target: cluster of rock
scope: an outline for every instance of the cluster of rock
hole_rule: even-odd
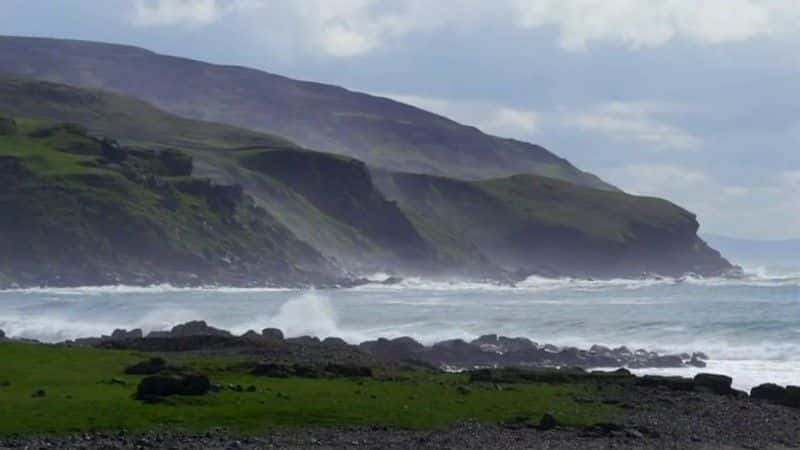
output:
[[[323,339],[307,336],[285,339],[280,329],[266,328],[260,333],[251,330],[238,337],[228,331],[209,326],[205,321],[193,321],[178,325],[167,331],[153,331],[145,336],[141,329],[116,330],[110,335],[75,340],[75,344],[135,348],[141,350],[177,351],[195,349],[251,347],[263,352],[285,350],[291,353],[292,361],[296,362],[298,356],[310,360],[324,359],[328,362],[337,363],[343,358],[358,359],[358,354],[384,362],[392,363],[413,362],[435,367],[462,370],[484,367],[578,367],[587,368],[610,367],[649,368],[705,367],[707,356],[703,353],[664,355],[642,349],[631,350],[626,347],[611,348],[595,345],[587,350],[573,347],[558,347],[550,344],[540,345],[526,338],[485,335],[470,342],[459,339],[442,341],[430,346],[426,346],[409,337],[366,341],[356,346],[348,344],[340,338],[330,337]]]
[[[439,366],[461,369],[480,367],[561,367],[565,366],[589,368],[596,367],[618,367],[641,368],[653,367],[666,368],[692,366],[705,368],[707,356],[702,353],[671,355],[663,355],[641,349],[633,351],[624,346],[613,349],[596,344],[587,350],[571,347],[558,347],[550,344],[540,345],[526,338],[511,338],[492,334],[483,336],[470,342],[459,339],[443,341],[427,347],[408,337],[403,337],[391,340],[383,338],[362,343],[359,347],[383,359],[396,360],[416,360]]]

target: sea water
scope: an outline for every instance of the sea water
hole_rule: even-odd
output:
[[[731,374],[736,388],[745,389],[764,382],[800,385],[800,274],[753,272],[741,279],[665,279],[592,281],[587,280],[531,278],[513,287],[485,283],[437,282],[411,278],[394,285],[371,284],[352,289],[316,290],[212,288],[183,289],[168,286],[60,288],[0,291],[0,327],[8,336],[52,342],[111,333],[114,328],[160,330],[191,320],[205,320],[211,325],[238,333],[270,327],[282,328],[287,336],[312,335],[321,337],[338,336],[352,343],[380,337],[410,336],[426,344],[453,338],[472,339],[487,333],[527,337],[537,342],[586,348],[594,344],[639,348],[670,353],[703,351],[712,358],[704,371]],[[637,372],[691,375],[699,369],[645,369]]]

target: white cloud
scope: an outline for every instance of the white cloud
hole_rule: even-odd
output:
[[[747,238],[796,238],[800,229],[800,198],[796,195],[800,190],[800,171],[789,171],[777,174],[772,179],[759,185],[745,186],[726,183],[707,173],[694,168],[665,164],[635,164],[599,172],[605,179],[631,193],[666,198],[697,214],[704,232],[723,234]]]
[[[218,20],[222,16],[225,9],[224,5],[214,0],[134,0],[132,21],[135,25],[142,26],[202,25],[210,24]]]
[[[526,29],[552,28],[558,33],[560,45],[566,50],[581,50],[596,42],[611,42],[634,48],[660,46],[679,38],[704,45],[743,41],[754,38],[800,32],[800,2],[792,0],[497,0],[490,2],[475,0],[452,0],[432,2],[428,0],[130,0],[133,5],[132,23],[143,26],[205,25],[232,14],[249,22],[252,34],[269,36],[284,41],[286,32],[294,32],[293,40],[329,56],[350,57],[373,51],[413,33],[457,27],[473,27],[478,34],[484,24],[495,23]]]
[[[672,107],[645,102],[610,102],[592,108],[587,111],[566,114],[562,120],[564,125],[586,131],[600,133],[614,140],[643,144],[655,148],[684,150],[698,148],[702,143],[700,138],[677,126],[668,123],[660,117],[675,113]]]
[[[541,118],[537,112],[530,110],[514,108],[485,101],[475,100],[450,100],[403,94],[376,94],[418,107],[466,124],[476,126],[485,132],[504,137],[512,137],[520,139],[528,139],[539,130]]]

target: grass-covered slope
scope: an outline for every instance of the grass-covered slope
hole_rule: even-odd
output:
[[[730,264],[697,236],[698,222],[693,214],[664,200],[582,187],[551,178],[523,175],[493,180],[470,182],[420,175],[377,172],[376,182],[388,198],[395,200],[413,217],[424,217],[455,237],[454,246],[465,248],[474,243],[489,260],[510,270],[556,275],[613,276],[634,276],[646,273],[677,275],[692,272],[709,275],[723,273],[731,268]]]
[[[114,93],[0,75],[0,110],[18,117],[32,117],[81,123],[94,134],[115,136],[125,145],[142,148],[179,148],[194,157],[195,173],[225,184],[239,184],[278,221],[290,229],[299,238],[352,271],[393,270],[413,259],[419,271],[432,269],[434,255],[396,206],[387,202],[372,184],[368,170],[363,163],[341,156],[304,150],[295,144],[279,137],[226,125],[181,118],[160,110],[145,102]]]
[[[299,240],[265,211],[255,207],[239,187],[214,184],[207,179],[192,177],[192,159],[179,151],[128,149],[110,140],[91,137],[81,126],[4,118],[0,120],[0,214],[0,285],[67,285],[174,282],[184,284],[210,283],[241,284],[290,284],[331,281],[333,270],[320,254]]]
[[[506,176],[518,173],[534,173],[600,188],[612,188],[595,176],[578,170],[567,161],[536,145],[487,135],[476,129],[405,104],[328,85],[299,81],[247,68],[216,65],[157,54],[140,48],[80,41],[11,37],[0,37],[0,72],[74,85],[115,91],[146,100],[168,111],[187,117],[231,124],[278,134],[309,148],[356,157],[373,166],[389,169],[476,179]]]

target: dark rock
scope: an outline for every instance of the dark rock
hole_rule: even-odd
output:
[[[349,377],[366,377],[368,378],[373,376],[373,372],[371,368],[363,366],[336,364],[331,363],[325,367],[325,371],[334,376]]]
[[[705,368],[707,365],[707,363],[701,359],[695,356],[692,356],[691,358],[686,364],[690,366],[701,368]]]
[[[380,338],[375,341],[367,341],[360,344],[359,348],[374,355],[379,358],[386,360],[390,360],[399,361],[412,359],[418,356],[425,348],[422,344],[409,337],[401,337],[390,340],[384,338]]]
[[[290,366],[282,364],[268,363],[263,363],[258,365],[250,372],[255,375],[279,378],[286,378],[293,374],[293,371]]]
[[[703,360],[708,360],[709,358],[705,353],[701,352],[696,352],[692,354],[692,358],[695,358]]]
[[[786,392],[784,398],[783,405],[795,408],[800,408],[800,387],[796,386],[786,386]]]
[[[232,337],[231,333],[225,330],[218,329],[210,326],[204,321],[192,321],[178,325],[172,328],[171,332],[169,333],[170,337],[208,336],[219,336]]]
[[[547,413],[542,416],[540,420],[538,428],[544,431],[552,429],[558,426],[558,422],[552,414]]]
[[[31,396],[34,398],[42,398],[47,396],[46,391],[42,389],[39,389],[34,392],[33,392]]]
[[[158,153],[158,158],[166,170],[168,176],[191,176],[193,169],[193,162],[190,156],[178,150],[168,149],[170,150],[164,150]]]
[[[538,349],[537,344],[529,339],[522,337],[518,337],[510,338],[512,337],[499,336],[498,342],[500,347],[503,352],[512,352],[523,351],[531,349]]]
[[[261,333],[263,337],[268,339],[281,341],[284,340],[284,336],[283,332],[279,329],[273,328],[264,328]]]
[[[0,330],[0,340],[2,340],[6,338],[6,336],[5,332],[1,329]]]
[[[592,345],[589,350],[590,353],[603,354],[613,353],[612,352],[610,348],[600,345]]]
[[[132,375],[153,375],[162,371],[166,366],[166,362],[163,358],[155,357],[126,367],[124,373]]]
[[[714,374],[703,373],[695,375],[694,379],[694,383],[697,388],[707,389],[714,393],[721,395],[726,395],[734,393],[731,387],[732,382],[732,378],[724,375]]]
[[[317,345],[321,342],[319,338],[310,336],[301,336],[299,337],[291,338],[284,340],[288,343],[299,345]]]
[[[122,329],[115,329],[112,333],[110,337],[111,340],[120,340],[135,339],[139,339],[143,337],[143,333],[141,329],[134,329],[129,331]]]
[[[174,376],[170,376],[154,375],[143,378],[137,388],[137,399],[144,400],[151,399],[154,397],[165,397],[173,395],[203,395],[208,393],[211,388],[211,384],[206,376],[191,374],[192,375]]]
[[[784,387],[771,383],[766,383],[752,388],[750,394],[751,398],[765,400],[776,403],[782,403],[786,394],[786,390]]]
[[[263,339],[263,336],[259,334],[253,330],[249,330],[240,337],[244,339],[252,341],[259,341]]]
[[[695,384],[694,380],[676,376],[666,376],[646,375],[637,379],[636,383],[641,386],[646,387],[662,387],[676,391],[690,391],[694,390]]]
[[[113,163],[120,163],[126,160],[128,156],[127,149],[119,145],[118,141],[108,138],[101,138],[99,141],[101,145],[101,153],[104,159]]]
[[[322,341],[322,345],[332,347],[344,347],[348,346],[347,341],[346,343],[343,339],[336,337],[327,337]]]
[[[17,126],[15,120],[8,118],[0,116],[0,135],[12,135],[16,134],[17,130]]]

